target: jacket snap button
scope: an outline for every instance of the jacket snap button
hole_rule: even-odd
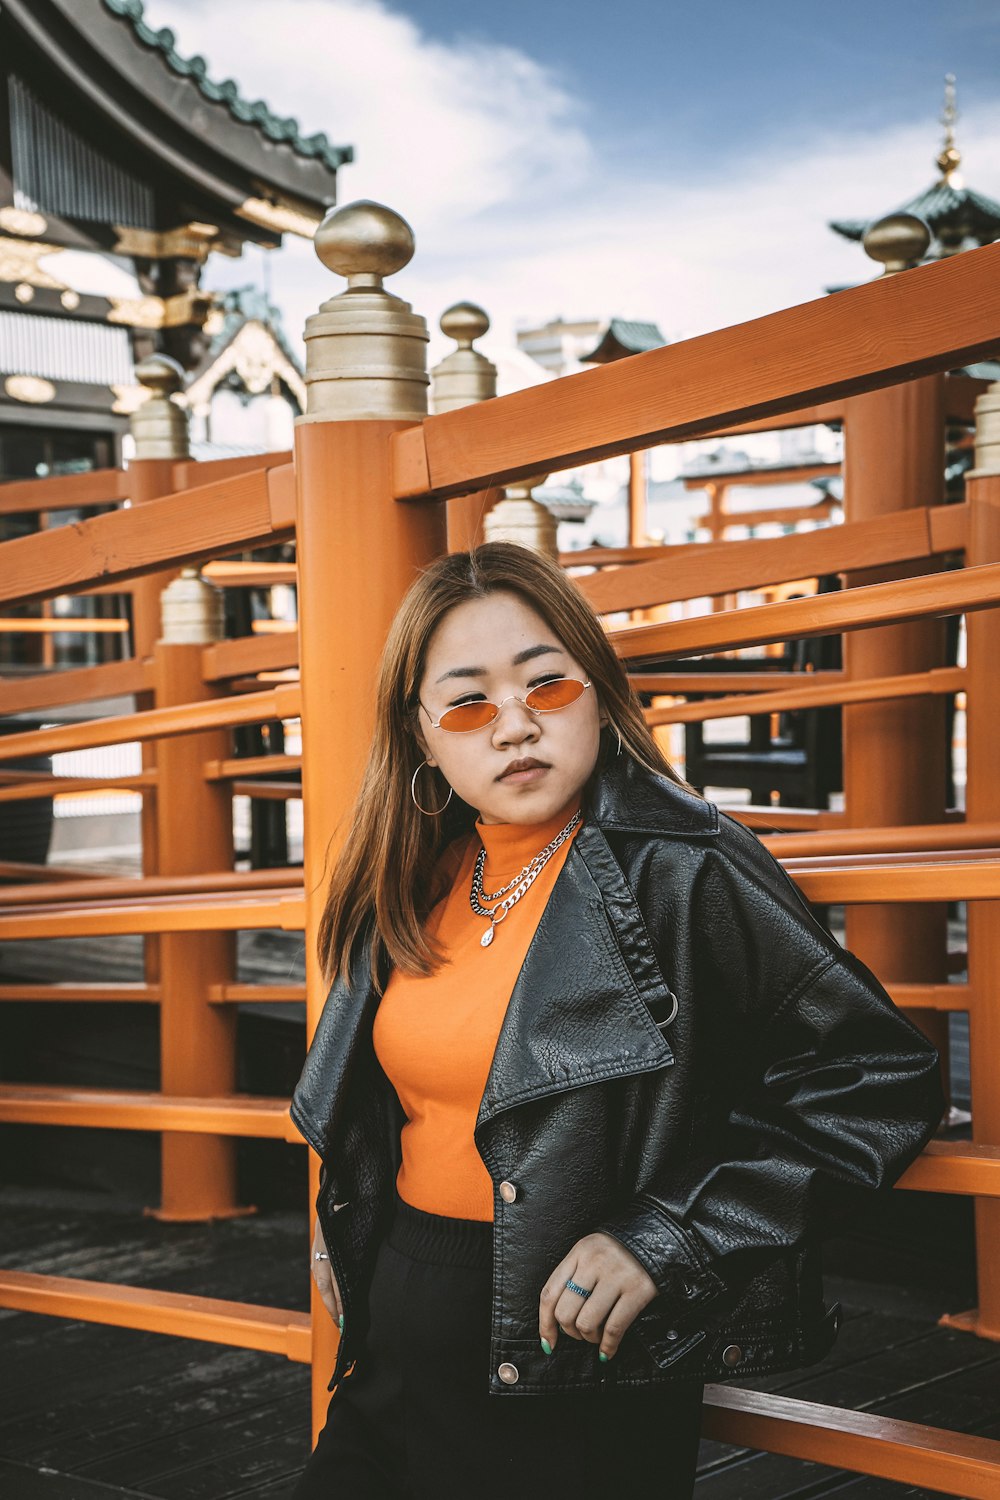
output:
[[[725,1348],[722,1354],[722,1359],[725,1365],[730,1368],[736,1366],[742,1360],[743,1354],[741,1347],[735,1344],[731,1344]]]
[[[673,1341],[679,1338],[679,1331],[675,1329],[667,1329],[664,1336],[669,1340]]]
[[[519,1373],[517,1367],[511,1363],[505,1362],[498,1367],[498,1375],[501,1380],[508,1384],[516,1383],[519,1377]]]
[[[507,1180],[500,1182],[499,1190],[501,1196],[506,1202],[511,1203],[515,1201],[517,1196],[517,1189],[515,1185]]]

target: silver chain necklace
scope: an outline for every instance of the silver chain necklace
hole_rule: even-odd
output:
[[[473,872],[470,894],[470,903],[475,913],[489,919],[490,925],[480,940],[481,946],[488,947],[493,941],[495,928],[527,891],[549,860],[581,821],[582,809],[578,809],[560,832],[507,884],[491,896],[484,895],[482,883],[486,856],[485,846],[479,851]],[[483,904],[483,900],[496,903],[491,910]]]

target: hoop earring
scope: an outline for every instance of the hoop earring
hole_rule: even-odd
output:
[[[449,787],[448,795],[441,807],[435,810],[431,810],[423,808],[416,799],[415,790],[415,783],[416,777],[420,769],[428,763],[425,759],[416,768],[411,779],[411,797],[415,805],[422,814],[436,816],[444,811],[451,799],[454,788]]]
[[[617,737],[618,743],[616,752],[616,756],[621,754],[622,748],[622,738],[620,732],[615,724],[613,724],[609,719],[608,723],[610,727],[614,728]]]

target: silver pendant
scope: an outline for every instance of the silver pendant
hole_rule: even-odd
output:
[[[494,935],[494,927],[491,925],[482,936],[480,941],[482,947],[487,947],[492,943]]]

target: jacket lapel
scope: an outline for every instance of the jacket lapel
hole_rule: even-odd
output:
[[[640,912],[599,827],[584,822],[573,841],[529,947],[505,1013],[477,1117],[477,1128],[505,1109],[567,1089],[671,1065],[675,1056],[649,1010],[659,1002],[668,1011],[671,997],[653,953]]]

